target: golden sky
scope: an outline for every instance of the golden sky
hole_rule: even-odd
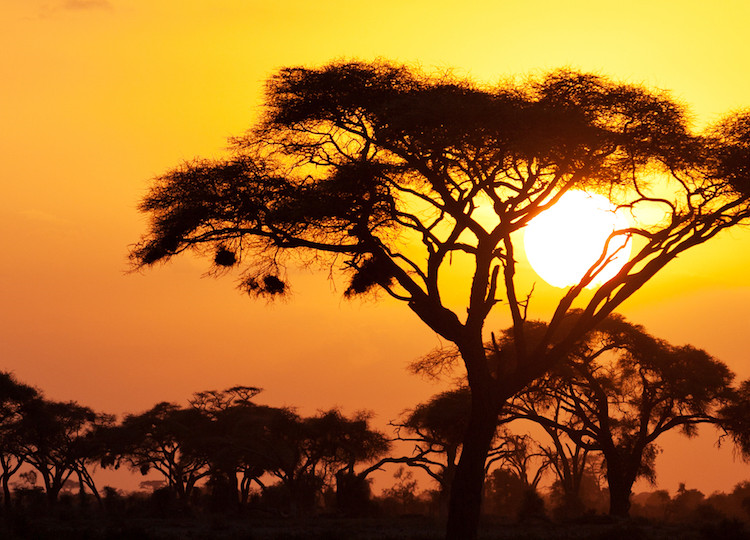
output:
[[[318,65],[334,59],[380,57],[421,65],[425,70],[449,68],[483,82],[567,65],[669,90],[692,108],[697,125],[710,122],[727,110],[750,105],[750,4],[744,1],[486,1],[482,2],[400,1],[108,0],[1,0],[0,13],[0,366],[57,399],[72,399],[109,413],[138,412],[162,400],[182,402],[194,391],[244,384],[265,387],[260,402],[298,406],[304,414],[339,404],[344,410],[375,409],[381,425],[438,389],[405,373],[406,363],[440,343],[405,307],[391,302],[343,301],[344,284],[328,282],[325,273],[300,272],[292,299],[273,305],[251,300],[236,291],[232,278],[199,279],[208,265],[186,257],[142,274],[127,274],[126,248],[144,232],[146,221],[135,209],[151,178],[186,159],[220,154],[229,135],[239,134],[254,122],[265,78],[282,65]],[[736,230],[685,256],[623,306],[624,315],[675,344],[691,343],[726,361],[742,378],[750,376],[750,358],[746,351],[750,324],[750,231]],[[672,436],[658,465],[661,486],[674,491],[679,481],[710,493],[750,478],[750,467],[732,462],[731,450],[716,451],[709,436],[694,442]],[[698,456],[719,462],[697,468],[685,465]],[[539,286],[537,306],[542,313],[549,289]],[[508,324],[500,316],[492,321],[498,328]]]

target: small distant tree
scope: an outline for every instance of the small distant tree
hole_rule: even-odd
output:
[[[265,491],[267,480],[262,479],[269,474],[278,478],[277,472],[296,460],[297,450],[295,444],[300,417],[290,408],[279,408],[245,402],[224,408],[212,415],[211,423],[205,437],[192,441],[190,448],[191,453],[202,458],[207,463],[213,479],[219,478],[229,483],[235,497],[239,495],[239,504],[247,504],[253,483]]]
[[[390,487],[383,489],[379,501],[382,508],[386,513],[392,515],[419,514],[424,512],[428,502],[425,497],[426,493],[418,493],[418,483],[412,470],[404,466],[400,466],[393,474],[394,482]]]
[[[195,393],[189,401],[192,407],[206,416],[205,430],[201,437],[192,437],[184,441],[184,451],[199,460],[205,460],[209,469],[209,484],[215,505],[224,509],[230,509],[247,502],[252,481],[260,482],[259,478],[266,473],[266,469],[256,461],[248,460],[246,449],[251,440],[263,435],[250,427],[257,426],[258,417],[263,416],[265,412],[264,408],[255,404],[252,399],[260,393],[263,389],[247,386],[235,386],[222,391],[210,390]]]
[[[323,454],[326,482],[329,486],[335,477],[337,508],[346,514],[354,515],[367,513],[371,495],[368,475],[390,459],[381,459],[391,448],[391,441],[381,432],[370,427],[372,413],[364,411],[357,412],[349,419],[336,409],[330,409],[309,420],[314,435],[318,434],[314,442],[318,453]]]
[[[336,62],[319,68],[283,67],[266,85],[266,108],[258,126],[233,141],[232,155],[220,161],[195,160],[158,177],[139,207],[151,217],[150,229],[130,253],[136,267],[151,265],[191,249],[209,256],[218,270],[244,265],[243,288],[254,295],[273,296],[287,292],[288,263],[318,261],[349,276],[348,297],[377,289],[402,302],[443,339],[455,344],[466,370],[472,398],[468,425],[453,486],[446,537],[456,540],[476,538],[486,458],[494,437],[497,419],[508,399],[541,376],[570,351],[578,341],[677,256],[750,218],[750,114],[735,113],[700,134],[691,132],[686,111],[665,93],[568,70],[556,70],[542,77],[483,86],[450,76],[429,76],[410,68],[382,62]],[[575,188],[602,193],[637,216],[656,213],[664,218],[613,231],[609,243],[632,237],[635,251],[616,276],[584,295],[610,257],[606,248],[577,284],[562,292],[543,338],[530,346],[526,316],[531,291],[520,290],[517,276],[518,234],[529,222]],[[494,372],[485,351],[484,322],[495,309],[504,309],[512,324],[514,360]],[[453,260],[465,262],[466,274],[462,281],[445,279]],[[584,306],[575,323],[562,330],[562,323],[575,301]],[[492,208],[492,219],[484,219],[480,208]]]
[[[708,501],[713,507],[722,512],[726,516],[746,522],[750,521],[750,481],[743,481],[736,484],[730,493],[715,492],[709,496]]]
[[[538,486],[550,464],[548,458],[536,442],[528,435],[514,435],[506,429],[501,429],[498,436],[497,461],[499,466],[490,472],[484,488],[488,498],[485,508],[488,513],[514,518],[525,519],[529,517],[540,517],[544,515],[544,504],[538,493]]]
[[[340,479],[343,475],[356,476],[353,469],[356,464],[374,460],[388,450],[390,444],[383,434],[370,428],[367,414],[356,414],[350,419],[345,417],[336,408],[310,417],[288,416],[269,433],[264,457],[270,464],[268,471],[277,478],[288,492],[293,513],[306,512],[313,508],[325,485],[330,485],[338,472]]]
[[[634,497],[632,513],[635,515],[661,521],[666,521],[670,516],[672,503],[672,499],[668,491],[663,489],[647,493],[642,493]]]
[[[521,481],[528,490],[536,491],[538,486],[550,464],[549,457],[534,439],[528,435],[518,435],[510,433],[507,428],[500,431],[498,438],[500,442],[497,452],[498,460],[502,467],[512,471]]]
[[[161,402],[144,413],[127,415],[118,425],[99,432],[106,445],[106,452],[101,461],[101,465],[119,468],[123,463],[144,475],[153,470],[162,475],[167,483],[167,487],[181,503],[187,504],[198,481],[208,476],[210,470],[206,458],[185,451],[191,440],[203,437],[210,433],[208,417],[200,411],[191,407],[184,409],[173,403]]]
[[[488,474],[485,485],[485,493],[484,512],[490,515],[503,517],[509,519],[515,519],[518,517],[522,502],[525,495],[529,488],[515,472],[506,468],[499,467],[493,470]]]
[[[604,476],[606,472],[603,459],[600,453],[592,453],[567,440],[563,446],[562,454],[552,446],[542,447],[550,462],[550,468],[555,474],[555,480],[551,487],[551,496],[554,514],[559,519],[569,519],[576,518],[587,512],[605,513],[609,506],[608,494],[602,489]]]
[[[702,504],[703,505],[706,498],[702,492],[696,489],[687,489],[685,483],[680,482],[676,495],[672,498],[669,510],[670,516],[675,522],[682,523],[695,521],[696,512]]]
[[[38,398],[27,403],[21,412],[21,418],[16,426],[19,431],[19,445],[24,461],[33,467],[39,474],[43,482],[48,502],[52,504],[56,503],[59,494],[68,479],[73,475],[77,475],[82,496],[85,485],[99,501],[99,494],[89,469],[98,462],[101,456],[99,444],[94,442],[94,434],[114,420],[111,416],[97,413],[91,409],[73,402],[59,402]]]
[[[567,436],[564,430],[560,429],[559,424],[568,420],[562,401],[553,401],[547,409],[546,413],[552,422],[542,425],[550,443],[545,445],[540,442],[540,449],[548,461],[550,470],[554,472],[556,479],[554,488],[560,499],[556,510],[559,515],[566,517],[575,517],[584,511],[581,490],[587,472],[592,476],[595,460],[589,449],[578,444]],[[524,402],[525,397],[522,392],[515,401],[517,407]],[[524,410],[522,405],[519,410]]]
[[[342,414],[340,410],[334,408],[305,419],[306,426],[309,430],[309,454],[320,456],[323,474],[328,480],[338,472],[343,471],[354,474],[356,465],[372,462],[386,453],[391,447],[390,441],[382,432],[372,429],[369,424],[373,414],[366,411],[358,411],[350,418]]]
[[[210,416],[214,416],[233,407],[249,405],[253,404],[252,399],[262,392],[262,388],[238,385],[221,391],[211,390],[196,392],[189,401],[190,405],[196,409],[206,413]]]

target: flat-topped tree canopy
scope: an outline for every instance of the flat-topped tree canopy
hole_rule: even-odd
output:
[[[187,249],[211,254],[216,267],[241,266],[246,290],[271,295],[287,292],[285,267],[299,255],[340,267],[351,278],[347,296],[379,289],[406,303],[430,328],[457,346],[465,365],[476,411],[485,410],[481,447],[489,447],[489,427],[505,399],[539,376],[590,330],[681,252],[750,217],[750,114],[736,113],[700,134],[691,132],[685,109],[667,94],[589,74],[562,69],[538,77],[485,86],[450,75],[428,75],[410,67],[381,62],[337,62],[318,68],[283,68],[267,82],[265,113],[257,126],[232,141],[232,154],[224,160],[188,162],[156,179],[139,208],[151,216],[150,229],[130,253],[136,267],[167,259]],[[654,222],[639,221],[609,236],[633,238],[634,253],[618,273],[587,296],[575,325],[562,324],[568,312],[608,259],[607,250],[576,285],[563,293],[543,339],[526,344],[528,291],[517,291],[515,234],[572,188],[599,192],[638,218],[648,209],[662,217]],[[492,378],[483,346],[483,326],[489,312],[500,304],[512,316],[515,365],[500,378]],[[455,254],[470,261],[462,306],[446,304],[446,274]],[[480,206],[495,210],[491,223],[481,217]],[[467,440],[462,455],[479,455]],[[455,537],[469,538],[474,534],[466,529]],[[474,500],[481,491],[481,482],[476,481]]]
[[[456,250],[473,256],[478,270],[471,285],[467,323],[481,321],[497,300],[507,300],[517,322],[515,291],[497,294],[497,264],[504,269],[506,289],[513,289],[514,252],[510,235],[572,188],[602,191],[624,206],[660,205],[672,215],[659,226],[619,232],[643,237],[646,245],[592,303],[593,311],[627,281],[618,303],[654,274],[646,262],[671,256],[747,213],[748,117],[737,114],[715,126],[705,138],[690,134],[684,109],[667,95],[568,70],[557,70],[541,78],[485,87],[447,75],[430,77],[407,67],[388,63],[333,63],[318,69],[284,68],[268,81],[265,116],[256,128],[233,140],[233,155],[226,160],[189,162],[157,179],[140,207],[152,216],[151,230],[131,253],[136,265],[152,264],[189,248],[210,247],[217,267],[250,262],[244,286],[257,293],[275,294],[285,292],[284,253],[288,250],[335,254],[353,274],[348,294],[363,293],[378,284],[396,297],[408,300],[423,318],[443,310],[439,295],[440,273]],[[473,215],[480,202],[490,202],[499,220],[490,228]],[[669,199],[654,191],[654,174],[667,175],[672,185]],[[452,319],[434,329],[449,339],[455,339],[459,321]],[[421,242],[424,251],[415,256],[412,242],[408,255],[403,249],[404,234]]]

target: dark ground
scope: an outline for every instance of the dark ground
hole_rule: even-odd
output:
[[[317,518],[306,520],[223,519],[95,519],[35,519],[30,515],[4,517],[0,529],[0,539],[67,540],[234,540],[441,540],[443,535],[443,525],[424,518],[367,519]],[[483,540],[533,540],[542,539],[565,540],[722,540],[750,539],[750,531],[742,523],[730,521],[680,526],[656,524],[638,520],[589,522],[558,524],[543,522],[520,524],[484,524],[479,537]]]

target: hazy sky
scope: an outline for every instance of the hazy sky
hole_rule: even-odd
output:
[[[690,106],[698,125],[710,122],[728,110],[750,105],[750,4],[743,1],[589,1],[399,2],[201,0],[0,0],[0,369],[10,370],[54,399],[74,399],[100,410],[115,413],[142,411],[161,400],[183,401],[196,391],[246,384],[266,388],[258,400],[275,405],[297,405],[304,414],[337,405],[346,410],[375,409],[380,425],[439,389],[406,373],[407,363],[440,343],[405,307],[392,302],[346,301],[340,297],[345,285],[329,281],[325,273],[300,272],[291,299],[271,306],[237,292],[233,278],[200,279],[208,264],[186,257],[141,274],[127,274],[127,249],[145,229],[146,221],[135,209],[151,178],[188,158],[220,155],[230,135],[242,133],[256,119],[265,78],[284,65],[319,65],[333,59],[381,57],[420,65],[427,70],[449,68],[483,82],[567,65],[665,89]],[[746,351],[750,321],[750,231],[736,230],[685,256],[623,306],[620,312],[661,338],[702,347],[729,364],[742,377],[750,377],[750,359]],[[711,436],[692,441],[670,436],[658,465],[660,486],[674,490],[680,480],[707,493],[750,478],[750,466],[732,462],[731,449],[714,450]],[[543,315],[551,289],[541,285],[532,309]],[[493,328],[506,327],[507,320],[495,318]]]

